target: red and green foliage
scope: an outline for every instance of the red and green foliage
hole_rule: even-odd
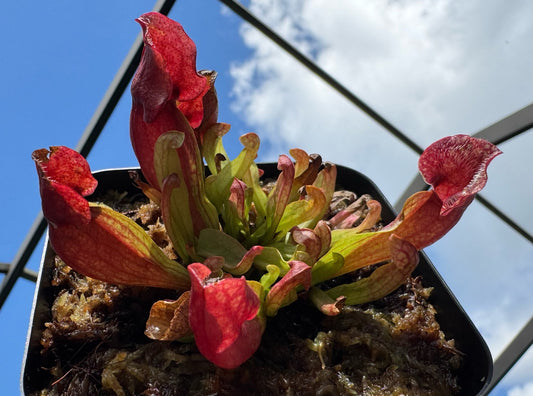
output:
[[[148,13],[138,19],[143,31],[145,44],[140,65],[132,83],[131,141],[147,183],[139,183],[147,196],[160,206],[164,224],[179,260],[171,260],[134,221],[102,204],[89,203],[84,197],[95,191],[96,183],[84,158],[67,147],[36,150],[33,154],[39,176],[43,210],[49,225],[50,240],[57,254],[69,265],[82,274],[108,282],[176,289],[184,292],[178,301],[155,301],[145,333],[155,339],[180,339],[192,333],[199,350],[209,360],[221,367],[232,368],[246,361],[258,348],[268,318],[298,298],[298,293],[307,289],[311,301],[326,315],[340,314],[343,304],[358,304],[381,298],[402,285],[418,263],[418,251],[441,238],[458,222],[466,208],[487,182],[486,167],[501,152],[491,143],[464,135],[443,138],[426,149],[419,161],[420,172],[433,189],[416,193],[407,200],[397,218],[377,231],[371,231],[380,220],[381,205],[376,201],[368,201],[369,212],[361,224],[352,226],[359,216],[349,207],[328,221],[324,219],[335,189],[336,167],[298,149],[291,150],[294,161],[282,154],[278,162],[279,176],[272,191],[265,192],[260,183],[261,171],[254,162],[259,148],[259,137],[252,133],[241,136],[243,150],[234,160],[229,159],[222,145],[222,137],[229,129],[229,125],[217,122],[218,104],[214,85],[216,73],[196,70],[196,47],[179,24],[160,14]],[[325,290],[321,288],[322,282],[376,263],[383,263],[367,278]],[[204,177],[204,161],[211,174]]]

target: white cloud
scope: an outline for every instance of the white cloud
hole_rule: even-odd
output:
[[[533,54],[531,50],[533,3],[525,0],[507,1],[395,0],[354,1],[304,0],[287,2],[282,0],[250,0],[250,7],[253,12],[421,146],[425,146],[441,136],[457,133],[473,133],[519,109],[533,101]],[[240,33],[254,55],[232,66],[234,82],[234,108],[267,144],[268,151],[261,151],[262,158],[271,160],[293,146],[322,154],[324,159],[355,167],[373,179],[393,203],[416,173],[416,155],[254,29],[244,24]],[[503,349],[533,312],[533,296],[531,292],[533,247],[475,203],[456,230],[428,250],[433,261],[483,333],[495,356]],[[486,196],[517,220],[531,229],[533,192],[528,183],[532,133],[504,144],[505,155],[495,160],[491,168]],[[513,375],[505,379],[510,385],[525,381],[526,377]],[[528,358],[525,370],[533,371],[533,360]],[[519,390],[531,389],[523,385]]]
[[[533,10],[533,2],[515,2],[511,8],[505,1],[487,3],[479,1],[460,2],[420,0],[416,1],[330,2],[323,0],[287,2],[277,0],[251,1],[251,10],[302,51],[312,56],[321,66],[422,146],[443,135],[460,132],[472,133],[532,101],[533,83],[526,71],[533,69],[533,57],[529,56],[529,39],[533,34],[533,26],[526,21]],[[395,200],[399,191],[416,173],[416,157],[383,130],[254,29],[243,24],[242,34],[246,44],[255,51],[253,57],[231,68],[235,82],[235,108],[273,145],[269,158],[290,147],[299,146],[323,153],[328,158],[355,166],[387,186],[389,196]],[[389,180],[385,180],[384,172],[390,172]]]
[[[313,54],[320,65],[423,144],[427,144],[437,136],[455,131],[471,132],[530,102],[531,82],[524,80],[533,63],[531,57],[525,56],[533,28],[526,17],[533,12],[533,5],[529,2],[514,2],[512,7],[506,1],[490,2],[475,1],[461,2],[420,0],[416,1],[330,2],[323,0],[291,2],[273,1],[252,1],[251,8],[287,39],[305,52]],[[257,52],[253,60],[255,70],[260,74],[259,88],[266,89],[267,84],[285,88],[284,82],[309,78],[295,75],[295,68],[289,65],[292,61],[251,27],[243,27],[245,42]],[[300,93],[309,93],[309,101],[331,93],[311,91],[312,85]],[[261,109],[254,104],[248,107],[248,115],[253,118]]]
[[[508,395],[509,396],[529,396],[533,395],[533,382],[528,382],[522,386],[518,386],[509,390]]]

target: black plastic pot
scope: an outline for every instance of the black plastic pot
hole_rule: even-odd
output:
[[[431,304],[436,308],[440,325],[447,338],[455,340],[457,349],[465,353],[463,366],[458,374],[461,388],[460,396],[481,395],[487,387],[492,376],[493,364],[488,347],[476,328],[425,254],[421,252],[421,260],[414,274],[423,276],[424,285],[434,287],[430,300]],[[27,395],[46,386],[49,378],[48,373],[40,367],[40,338],[45,323],[51,320],[50,308],[52,292],[50,282],[54,254],[47,241],[43,255],[33,304],[31,321],[28,334],[21,378],[21,389],[23,394]],[[356,171],[342,166],[337,166],[338,172],[337,182],[338,188],[350,190],[359,195],[367,193],[382,203],[382,215],[384,223],[392,221],[395,216],[393,208],[376,186],[367,177]],[[129,174],[132,169],[102,170],[94,173],[99,183],[96,191],[89,199],[95,200],[110,189],[126,191],[130,194],[141,194],[139,190],[133,186]],[[266,175],[277,175],[276,164],[260,164]]]

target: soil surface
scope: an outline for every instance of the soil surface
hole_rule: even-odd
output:
[[[33,395],[307,395],[453,395],[459,391],[456,374],[461,365],[462,353],[454,348],[454,340],[446,340],[435,318],[435,310],[428,301],[432,289],[424,287],[421,278],[410,278],[403,287],[385,298],[363,306],[345,307],[339,316],[325,317],[309,301],[303,292],[298,301],[280,310],[276,316],[268,319],[261,346],[254,356],[240,367],[232,370],[219,369],[202,357],[193,343],[150,341],[144,334],[146,320],[152,303],[163,298],[177,299],[175,292],[166,290],[112,285],[79,275],[56,257],[52,280],[53,290],[52,320],[47,323],[42,335],[41,367],[48,373]],[[127,212],[148,229],[170,257],[172,253],[154,205],[146,204],[142,208],[120,207],[121,212]],[[373,268],[367,268],[345,276],[351,280],[368,275]]]

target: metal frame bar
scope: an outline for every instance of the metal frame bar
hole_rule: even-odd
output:
[[[35,271],[25,268],[24,267],[23,271],[20,276],[21,277],[35,283],[36,282],[38,277],[38,273]],[[11,268],[11,264],[7,263],[0,263],[0,273],[2,273],[7,274],[10,268]]]
[[[473,136],[477,138],[481,138],[489,141],[497,145],[533,128],[533,103],[504,118],[474,134]]]
[[[142,52],[142,35],[139,34],[110,85],[83,133],[77,145],[76,149],[85,157],[89,154],[96,141],[100,135],[112,113],[134,74]],[[0,310],[9,295],[17,280],[23,272],[26,264],[40,240],[46,229],[46,221],[41,211],[37,216],[25,239],[21,245],[9,268],[7,274],[3,279],[0,288]],[[170,12],[176,0],[158,0],[152,9],[166,15]]]
[[[232,0],[219,0],[244,20],[255,27],[311,71],[389,132],[418,154],[422,153],[423,149],[411,139],[336,80],[267,26],[236,1]],[[94,145],[130,81],[134,73],[140,58],[142,49],[142,36],[138,35],[133,45],[86,128],[76,148],[82,155],[87,156]],[[40,212],[11,264],[0,263],[0,272],[7,272],[0,287],[0,309],[6,300],[16,281],[20,276],[35,281],[35,273],[24,268],[46,228],[46,221]],[[523,109],[503,119],[475,134],[474,136],[486,139],[496,144],[503,142],[533,127],[533,103]],[[494,376],[487,393],[491,391],[530,346],[533,341],[533,317],[497,359],[494,364]],[[533,241],[531,235],[517,225],[501,211],[481,196],[479,201],[529,241]],[[176,0],[158,0],[153,9],[167,16]],[[415,178],[404,194],[408,196],[427,187],[421,178]]]

